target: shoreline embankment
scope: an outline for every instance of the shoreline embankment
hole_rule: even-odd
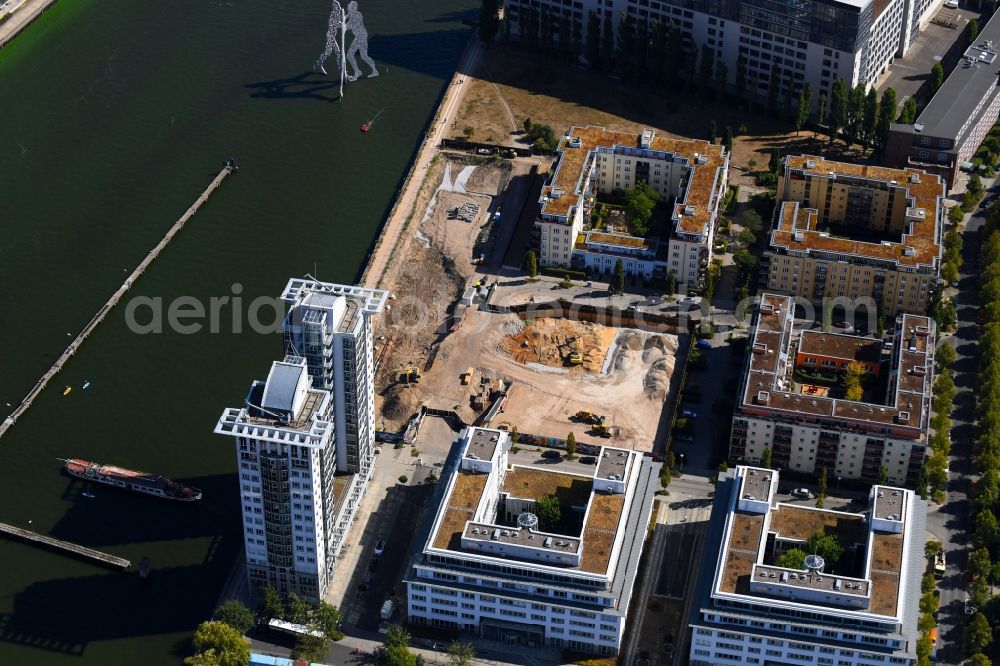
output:
[[[439,103],[397,197],[378,233],[359,281],[364,286],[372,288],[385,287],[384,281],[394,259],[405,250],[404,235],[414,214],[413,208],[420,190],[432,163],[439,151],[438,147],[456,110],[460,104],[464,91],[463,81],[471,74],[478,62],[482,45],[474,31],[457,65],[456,70]]]
[[[54,5],[59,0],[24,0],[20,2],[14,0],[12,4],[17,6],[10,8],[0,9],[0,35],[0,49],[12,41],[18,34],[36,20],[42,14]]]

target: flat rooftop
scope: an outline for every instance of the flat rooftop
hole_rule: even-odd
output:
[[[975,44],[968,49],[964,56],[912,125],[893,124],[891,130],[951,139],[958,144],[964,140],[970,128],[975,127],[982,114],[989,108],[998,91],[997,62],[995,57],[1000,45],[1000,21],[995,14],[982,28]],[[992,49],[986,46],[987,42],[992,42]]]
[[[910,225],[897,242],[886,241],[877,243],[836,236],[817,230],[817,211],[799,206],[798,202],[784,201],[780,204],[776,227],[771,234],[771,247],[777,250],[802,253],[821,253],[877,260],[887,265],[933,269],[940,252],[938,233],[938,210],[945,195],[945,183],[939,176],[912,168],[898,169],[872,165],[863,165],[827,160],[822,157],[806,155],[784,157],[785,168],[802,171],[805,176],[835,179],[841,177],[854,179],[852,184],[864,187],[863,182],[868,181],[903,190],[914,202],[909,211]]]
[[[763,293],[752,335],[748,362],[738,411],[751,416],[790,419],[799,421],[838,420],[846,427],[920,440],[926,435],[929,406],[924,398],[931,395],[933,374],[934,325],[928,317],[904,314],[897,324],[890,367],[892,371],[884,404],[871,403],[796,393],[792,387],[792,373],[795,356],[793,345],[793,298],[789,296]]]
[[[323,282],[308,278],[291,278],[282,293],[281,299],[286,303],[295,303],[302,299],[310,293],[325,293],[344,296],[350,301],[357,301],[366,314],[378,314],[383,310],[388,296],[388,291],[364,287]]]
[[[586,233],[585,238],[585,242],[619,246],[621,247],[651,250],[656,248],[656,243],[646,239],[619,233],[608,233],[591,231]]]
[[[679,219],[676,231],[699,235],[707,233],[707,226],[711,222],[713,207],[718,204],[717,188],[723,176],[721,172],[727,161],[723,147],[703,140],[675,139],[658,135],[649,130],[638,134],[610,131],[604,128],[591,126],[581,127],[573,126],[560,143],[558,164],[549,185],[543,187],[541,214],[556,216],[569,216],[573,208],[582,205],[584,180],[592,167],[598,149],[613,149],[617,147],[658,152],[685,160],[692,171],[688,184],[687,196],[678,197],[673,214]],[[640,148],[644,136],[652,137],[648,148]],[[571,143],[580,142],[575,148]]]
[[[798,353],[872,364],[880,363],[882,350],[882,341],[871,338],[842,334],[811,331],[801,331]]]
[[[874,513],[876,518],[891,520],[900,520],[905,513],[905,505],[906,495],[898,489],[879,486],[876,490]]]
[[[726,526],[714,586],[718,593],[737,595],[893,617],[902,615],[898,602],[903,574],[909,564],[904,554],[904,544],[909,526],[909,511],[903,508],[898,532],[888,531],[885,526],[870,520],[874,516],[777,503],[753,510],[740,510],[739,501],[750,487],[762,487],[762,479],[774,477],[771,483],[777,483],[777,472],[741,466],[736,471],[743,479],[732,487],[731,509],[726,516]],[[807,567],[817,563],[817,568],[797,570],[776,566],[773,561],[777,551],[795,547],[817,533],[835,536],[845,549],[844,567],[860,561],[860,570],[850,571],[839,570],[838,563],[807,561]],[[876,517],[880,511],[888,511],[886,498],[897,498],[903,507],[911,493],[897,488],[876,487],[884,496],[876,496],[873,488],[872,512]]]
[[[430,547],[484,557],[499,557],[595,574],[605,574],[611,566],[616,543],[626,530],[626,494],[638,478],[641,454],[604,446],[596,466],[572,461],[553,463],[534,454],[500,452],[497,464],[488,473],[460,467],[475,464],[468,454],[475,449],[477,457],[492,459],[497,443],[488,436],[498,431],[473,429],[467,437],[459,468],[441,480],[449,485],[428,541]],[[509,504],[504,512],[504,495],[519,508],[544,496],[555,496],[563,506],[581,511],[584,519],[579,536],[551,533],[518,524],[506,524],[507,516],[512,510]],[[602,469],[618,476],[618,480],[608,480],[601,476]],[[564,558],[560,561],[546,561],[549,556],[557,560],[560,553],[573,555],[575,559]],[[501,555],[491,550],[505,545],[513,546]],[[516,458],[518,462],[512,465],[510,458]],[[538,549],[533,554],[525,549]]]
[[[766,500],[770,495],[770,490],[772,487],[774,476],[772,470],[764,470],[752,469],[748,474],[742,477],[742,486],[740,492],[740,497],[748,499],[751,497],[757,500]]]
[[[244,421],[250,424],[271,426],[288,430],[307,432],[312,428],[313,420],[328,393],[317,389],[308,389],[301,407],[296,415],[290,420],[286,422],[277,418],[275,414],[263,411],[253,405],[261,405],[266,384],[262,381],[256,381],[252,386],[248,400],[251,405],[248,409]]]
[[[616,449],[605,446],[598,461],[597,478],[621,480],[626,477],[627,469],[631,459],[628,451],[621,449]]]
[[[499,439],[499,436],[492,431],[476,429],[473,433],[465,453],[465,457],[470,459],[491,460],[495,454]]]

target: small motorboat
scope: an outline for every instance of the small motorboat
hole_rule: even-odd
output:
[[[372,123],[370,122],[371,121],[363,123],[360,127],[360,131],[363,132],[367,132],[370,130]]]
[[[72,386],[67,386],[64,391],[63,394],[65,396],[69,394],[72,390]]]
[[[94,498],[95,496],[89,489],[85,489],[85,490],[81,492],[81,496],[88,498]]]
[[[82,390],[85,390],[89,388],[91,384],[90,380],[86,380],[82,386]]]

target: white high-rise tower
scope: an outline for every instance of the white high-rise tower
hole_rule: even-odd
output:
[[[254,381],[242,408],[226,408],[214,431],[236,438],[248,576],[254,585],[268,585],[315,600],[322,597],[371,474],[374,444],[374,373],[370,316],[381,311],[388,295],[384,291],[294,279],[289,282],[281,298],[291,306],[284,324],[285,360],[273,363],[266,381]]]
[[[284,323],[285,353],[305,358],[315,387],[331,391],[334,399],[335,438],[337,442],[337,467],[339,471],[359,474],[367,481],[371,474],[374,444],[374,368],[371,317],[381,312],[388,295],[386,291],[300,279],[291,279],[281,297],[290,307]]]

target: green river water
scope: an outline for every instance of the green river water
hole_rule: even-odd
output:
[[[14,406],[121,282],[210,181],[226,157],[240,157],[241,172],[230,177],[135,286],[130,295],[163,298],[228,296],[239,282],[244,299],[278,294],[288,278],[314,272],[329,281],[354,281],[470,35],[460,21],[477,4],[467,0],[369,0],[361,3],[381,77],[349,85],[341,104],[333,80],[309,71],[323,45],[329,5],[322,0],[63,0],[0,52],[0,416]],[[154,572],[148,581],[0,538],[0,664],[179,664],[192,628],[210,613],[241,547],[233,443],[211,432],[224,406],[239,406],[251,379],[262,378],[281,350],[280,336],[231,333],[231,309],[224,308],[221,333],[139,335],[129,331],[120,305],[0,443],[0,520],[131,558],[151,557]],[[197,505],[183,505],[95,488],[93,500],[79,496],[80,484],[60,474],[61,457],[80,457],[163,473],[204,489],[205,499]],[[362,135],[357,128],[383,108],[372,131]]]

